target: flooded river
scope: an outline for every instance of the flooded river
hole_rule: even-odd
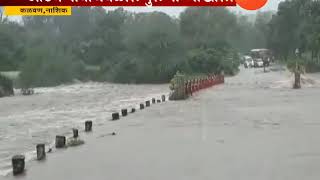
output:
[[[19,95],[12,97],[0,98],[0,177],[9,173],[11,169],[11,159],[12,155],[21,153],[26,155],[27,160],[35,158],[35,145],[39,143],[46,143],[47,147],[52,145],[56,134],[60,134],[71,135],[71,128],[76,127],[83,130],[84,121],[89,120],[93,120],[95,126],[112,126],[112,122],[109,121],[111,117],[111,112],[118,111],[122,108],[138,107],[139,103],[151,98],[152,97],[158,97],[169,92],[168,85],[126,85],[88,82],[71,85],[65,85],[49,88],[39,88],[35,89],[37,94],[30,96],[23,96]],[[295,91],[291,89],[293,79],[292,74],[280,67],[272,67],[268,73],[263,73],[263,69],[242,69],[237,76],[226,78],[226,83],[211,91],[199,92],[199,98],[196,94],[188,103],[195,103],[190,108],[199,110],[201,104],[207,103],[201,95],[211,96],[209,97],[215,101],[210,102],[210,108],[217,107],[222,109],[215,112],[215,117],[221,120],[215,119],[214,123],[224,122],[224,125],[231,123],[238,124],[241,128],[243,123],[250,122],[251,117],[266,117],[259,120],[253,120],[254,126],[259,127],[268,124],[268,118],[272,120],[272,125],[279,125],[278,119],[288,124],[295,123],[292,119],[287,118],[291,109],[295,111],[296,109],[306,108],[307,112],[319,108],[317,101],[320,101],[320,74],[309,74],[303,76],[304,80],[302,84],[303,89]],[[179,118],[173,116],[183,116],[183,114],[175,114],[173,109],[170,118],[160,120],[154,125],[156,130],[159,123],[167,123],[172,124],[172,118],[177,120]],[[183,118],[182,124],[188,124],[188,118],[193,122],[198,120],[191,117]],[[236,116],[235,112],[238,112],[239,116],[230,119],[243,119],[235,121],[228,120],[227,116]],[[304,96],[307,98],[302,98],[303,102],[298,106],[295,100]],[[313,123],[317,123],[307,118],[306,122]],[[232,114],[230,109],[237,109]],[[292,105],[289,109],[288,102]],[[203,114],[210,114],[208,111]]]
[[[129,108],[134,107],[138,108],[139,103],[156,96],[160,99],[161,95],[169,92],[168,85],[126,85],[88,82],[90,83],[82,83],[71,85],[62,85],[57,87],[43,88],[35,88],[36,95],[30,96],[23,96],[18,93],[13,97],[0,98],[0,177],[8,174],[11,170],[11,157],[15,154],[25,154],[27,160],[35,159],[35,146],[39,143],[44,143],[48,146],[53,146],[55,135],[60,134],[69,135],[74,127],[83,130],[85,120],[92,120],[95,126],[108,123],[111,117],[111,112],[118,111],[122,108]]]

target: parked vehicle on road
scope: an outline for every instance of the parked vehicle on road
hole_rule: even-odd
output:
[[[246,68],[250,68],[254,66],[254,62],[252,58],[253,57],[248,56],[244,56],[243,59],[244,63],[244,67]]]
[[[252,57],[255,62],[255,67],[261,67],[257,65],[262,62],[259,61],[261,60],[266,64],[264,65],[269,66],[272,61],[274,60],[273,53],[272,54],[271,50],[267,49],[252,49],[250,52],[251,57]],[[263,64],[262,65],[263,67]]]
[[[254,67],[263,67],[264,65],[264,63],[262,59],[256,59],[254,62]]]

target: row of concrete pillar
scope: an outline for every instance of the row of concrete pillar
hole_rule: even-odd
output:
[[[13,175],[17,175],[23,173],[25,168],[25,156],[23,155],[16,155],[12,157],[12,161]],[[43,144],[37,144],[36,147],[37,156],[37,160],[42,160],[46,158],[46,153],[45,144],[41,143]],[[144,103],[141,103],[139,107],[140,109],[141,110],[145,108],[145,107],[149,107],[151,103],[152,101],[152,104],[164,102],[166,101],[166,99],[165,95],[161,95],[161,100],[159,99],[152,98],[151,102],[149,100]],[[58,148],[57,149],[66,147],[66,136],[58,135],[57,135],[55,139],[55,148]],[[92,131],[93,122],[91,121],[85,121],[85,132],[89,132]],[[72,129],[73,134],[73,138],[78,138],[79,136],[79,130],[75,128]],[[120,117],[119,113],[112,113],[112,120],[118,120],[121,118]],[[121,111],[121,115],[123,116],[127,116],[128,114],[128,109],[122,109]],[[136,108],[132,108],[130,113],[132,113],[136,112]],[[49,152],[53,151],[50,148],[48,152]],[[112,133],[113,136],[116,133]]]
[[[158,103],[165,102],[166,98],[164,94],[163,96],[162,94],[161,99],[152,98],[150,102],[150,100],[145,101],[145,103],[141,103],[139,106],[140,110],[144,109],[146,107],[150,107],[152,102],[152,104],[154,104]],[[120,119],[120,115],[119,112],[115,112],[113,113],[112,114],[112,120],[118,120]],[[121,114],[123,117],[128,115],[128,109],[121,109]],[[131,113],[133,113],[137,111],[135,110],[137,109],[133,108],[131,109]]]

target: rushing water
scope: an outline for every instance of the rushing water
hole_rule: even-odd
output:
[[[111,117],[111,112],[118,111],[122,108],[129,108],[134,107],[138,108],[139,103],[143,102],[147,99],[154,97],[160,98],[162,94],[168,94],[169,90],[167,85],[128,85],[88,82],[90,83],[82,83],[71,85],[62,85],[57,87],[43,88],[36,88],[34,96],[22,96],[17,90],[17,95],[13,97],[0,98],[0,176],[8,174],[11,170],[11,157],[16,154],[26,154],[26,160],[30,160],[35,158],[35,145],[39,143],[44,143],[52,147],[54,139],[56,134],[63,134],[67,135],[71,132],[71,128],[76,127],[80,129],[84,128],[84,121],[88,120],[92,120],[95,126],[107,123]]]
[[[147,99],[154,97],[160,98],[161,94],[168,94],[169,90],[167,85],[124,85],[118,84],[96,83],[91,82],[71,85],[65,85],[49,88],[35,88],[36,94],[32,96],[23,96],[18,94],[13,97],[0,98],[0,176],[8,174],[11,170],[11,157],[16,154],[25,154],[28,161],[35,158],[35,145],[39,143],[46,143],[47,147],[52,146],[56,134],[60,134],[71,135],[71,128],[75,127],[80,129],[84,128],[84,121],[92,119],[95,127],[110,122],[111,112],[118,111],[122,108],[138,107],[139,103],[143,102]],[[231,92],[249,92],[253,99],[260,99],[261,94],[255,92],[258,90],[265,89],[270,93],[279,97],[277,101],[284,101],[293,95],[291,90],[293,77],[291,73],[280,67],[274,67],[267,73],[263,73],[263,69],[242,69],[238,75],[230,78],[226,78],[226,82],[222,87],[229,91],[215,91],[227,102],[234,104],[234,99],[229,98]],[[302,90],[296,91],[299,96],[306,92],[313,93],[316,101],[319,96],[317,91],[320,86],[320,73],[316,74],[303,75]],[[255,113],[254,106],[250,109]],[[241,102],[246,103],[243,99]],[[238,99],[243,97],[237,97]]]

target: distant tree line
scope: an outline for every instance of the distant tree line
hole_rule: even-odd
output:
[[[177,71],[188,73],[219,73],[223,71],[227,74],[234,74],[238,71],[239,59],[239,52],[246,52],[252,48],[262,48],[267,46],[269,35],[276,36],[270,29],[270,20],[272,16],[271,12],[259,13],[254,19],[247,15],[237,15],[225,8],[191,7],[182,12],[179,18],[173,18],[162,12],[142,13],[134,13],[126,11],[122,8],[111,11],[106,11],[101,7],[74,8],[72,16],[63,17],[53,16],[24,16],[21,23],[13,22],[2,16],[0,23],[0,71],[20,70],[19,84],[24,87],[45,86],[52,86],[73,81],[75,79],[83,81],[87,80],[116,82],[121,83],[159,83],[168,82]],[[273,17],[271,23],[274,30],[277,20]],[[279,42],[272,42],[275,46],[279,48]],[[278,26],[283,26],[283,22]]]

